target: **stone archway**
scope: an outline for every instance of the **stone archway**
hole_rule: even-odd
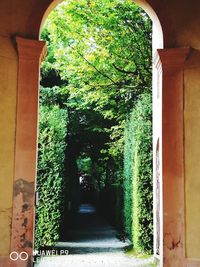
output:
[[[153,50],[155,54],[154,65],[154,78],[153,82],[154,100],[154,139],[160,139],[160,175],[162,189],[160,198],[160,202],[162,203],[160,212],[161,218],[160,229],[155,231],[160,232],[160,266],[171,267],[185,266],[185,223],[184,200],[184,179],[183,146],[183,69],[185,60],[189,52],[189,48],[180,48],[162,49],[162,44],[161,27],[157,16],[151,7],[144,1],[135,1],[149,13],[154,23]],[[31,256],[33,252],[34,194],[36,170],[37,140],[38,87],[39,73],[39,65],[45,49],[45,43],[38,40],[32,40],[16,37],[19,60],[17,114],[16,142],[15,151],[15,164],[12,227],[11,246],[11,251],[26,251]],[[54,2],[46,7],[43,18],[41,24],[45,19],[49,12],[61,1],[59,0]],[[156,158],[156,142],[154,141],[154,162]],[[27,101],[30,103],[27,111]],[[157,172],[155,168],[154,178]]]

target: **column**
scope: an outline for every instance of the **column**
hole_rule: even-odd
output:
[[[21,252],[23,251],[27,253],[31,256],[33,251],[34,210],[34,202],[35,182],[37,166],[37,140],[38,118],[38,101],[39,70],[40,62],[46,52],[45,42],[41,41],[25,39],[17,36],[16,40],[18,52],[18,87],[17,100],[16,135],[15,156],[14,179],[13,200],[12,228],[11,245],[11,251]],[[16,261],[16,266],[24,266],[25,262]]]
[[[184,64],[189,52],[189,48],[171,48],[169,49],[159,49],[158,52],[162,67],[162,160],[163,206],[163,247],[164,267],[185,267],[185,195],[184,172],[184,109]]]

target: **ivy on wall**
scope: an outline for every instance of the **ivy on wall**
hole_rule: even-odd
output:
[[[125,232],[132,240],[134,249],[139,252],[140,251],[152,253],[153,247],[153,192],[152,169],[152,107],[151,94],[147,93],[141,95],[136,105],[131,114],[126,126],[125,135],[124,166],[124,218]]]

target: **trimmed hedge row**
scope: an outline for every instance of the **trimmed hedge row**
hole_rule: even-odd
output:
[[[134,249],[139,252],[145,252],[152,253],[153,249],[153,192],[152,169],[152,105],[151,94],[146,93],[141,95],[134,108],[127,123],[125,131],[124,169],[124,220],[125,232],[129,237],[132,240]]]
[[[36,210],[35,244],[35,248],[54,245],[54,243],[58,240],[59,234],[59,229],[61,218],[63,212],[61,207],[63,207],[65,182],[63,176],[65,152],[65,138],[67,130],[67,114],[66,110],[62,109],[56,104],[48,105],[43,104],[40,106],[39,129],[38,160],[37,186],[37,190],[39,193],[39,204]]]

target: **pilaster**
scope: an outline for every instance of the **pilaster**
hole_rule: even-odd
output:
[[[15,151],[14,181],[13,196],[12,232],[11,239],[11,251],[22,252],[22,251],[27,252],[31,257],[33,250],[33,240],[34,218],[34,199],[35,183],[37,163],[37,140],[38,118],[38,104],[39,70],[40,62],[45,54],[46,50],[45,42],[41,41],[25,39],[17,36],[16,40],[18,53],[18,81],[17,104],[16,130]]]
[[[184,64],[189,53],[190,49],[184,47],[180,48],[158,49],[158,54],[162,69],[162,119],[161,123],[162,129],[162,162],[163,206],[163,267],[185,267],[185,193],[184,170]]]

